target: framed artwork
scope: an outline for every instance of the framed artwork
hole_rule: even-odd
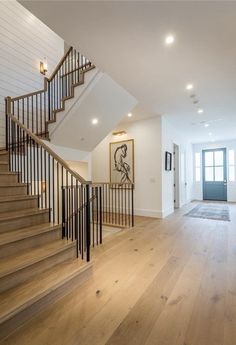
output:
[[[134,183],[134,141],[135,140],[131,139],[117,142],[110,143],[110,183]]]
[[[166,151],[165,154],[165,170],[167,171],[171,171],[172,169],[172,155],[171,153]]]

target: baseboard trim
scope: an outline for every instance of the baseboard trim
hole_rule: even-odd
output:
[[[168,216],[170,214],[174,212],[174,208],[172,206],[171,208],[164,210],[158,210],[140,209],[135,209],[134,211],[135,215],[140,216],[156,218],[164,218]]]
[[[162,218],[162,212],[158,210],[141,209],[136,209],[135,208],[134,213],[136,216],[140,216],[156,218]]]

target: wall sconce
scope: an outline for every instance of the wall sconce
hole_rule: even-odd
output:
[[[47,73],[47,69],[48,69],[47,65],[47,61],[45,57],[44,60],[45,61],[40,61],[40,73],[44,75]]]
[[[127,134],[126,131],[122,130],[122,131],[113,132],[112,135],[115,136],[121,136]]]

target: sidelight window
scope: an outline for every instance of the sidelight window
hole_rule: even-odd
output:
[[[228,162],[229,170],[228,168],[229,174],[229,181],[235,181],[235,151],[233,150],[229,150],[228,155]]]

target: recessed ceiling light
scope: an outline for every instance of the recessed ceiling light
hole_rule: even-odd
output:
[[[92,124],[94,125],[98,124],[98,120],[99,119],[95,118],[93,119],[92,120]]]
[[[198,113],[201,114],[204,112],[203,109],[198,109]]]
[[[170,34],[171,35],[167,35],[165,39],[165,43],[166,45],[170,45],[174,43],[175,39],[175,37],[174,36]]]
[[[126,116],[131,117],[133,116],[132,113],[127,113],[129,114]]]
[[[209,124],[207,123],[204,124],[205,127],[209,127]]]
[[[186,86],[186,90],[192,90],[193,88],[193,84],[187,84]]]

